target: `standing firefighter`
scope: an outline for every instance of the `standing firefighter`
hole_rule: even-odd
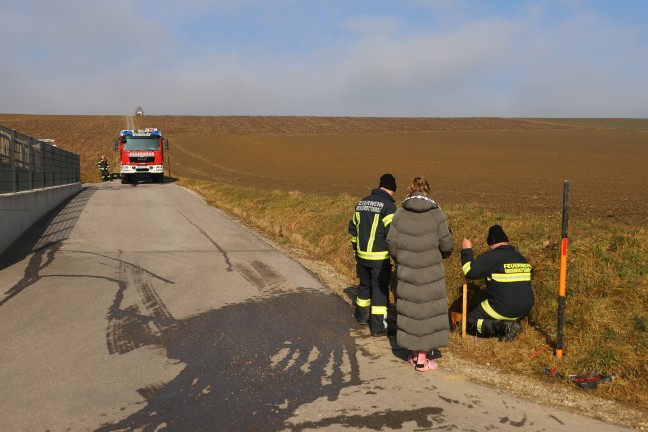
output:
[[[110,166],[108,161],[105,156],[106,155],[102,155],[97,164],[103,182],[111,180],[110,176],[109,171]]]
[[[390,174],[384,174],[380,179],[379,187],[372,190],[371,194],[360,201],[356,207],[348,228],[355,253],[357,274],[359,279],[359,283],[354,316],[359,323],[369,323],[370,331],[372,336],[387,335],[387,308],[389,297],[389,287],[391,279],[391,263],[386,239],[396,208],[392,194],[396,191],[396,179]]]

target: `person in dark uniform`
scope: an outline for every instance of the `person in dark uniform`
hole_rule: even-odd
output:
[[[373,189],[369,195],[358,202],[348,228],[356,259],[356,269],[359,280],[354,316],[359,323],[368,323],[372,336],[387,335],[387,309],[389,298],[389,286],[391,281],[392,267],[386,239],[396,208],[393,194],[396,190],[396,180],[392,174],[384,174],[380,179],[378,188]]]
[[[109,167],[110,169],[109,163],[105,155],[102,155],[100,159],[97,164],[98,164],[98,168],[103,182],[111,180],[111,177],[109,173]]]
[[[463,274],[469,279],[485,279],[486,283],[485,299],[474,309],[468,313],[466,321],[467,325],[467,331],[478,336],[489,337],[495,336],[504,341],[512,341],[522,330],[520,319],[530,312],[534,304],[535,299],[531,281],[532,266],[526,260],[514,247],[509,244],[509,239],[500,225],[494,225],[489,228],[487,240],[490,250],[474,258],[471,241],[465,237],[462,241],[461,257]]]

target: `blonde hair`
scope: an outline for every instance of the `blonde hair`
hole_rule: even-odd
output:
[[[418,192],[429,197],[430,193],[430,187],[428,181],[423,176],[413,177],[408,187],[408,196],[415,192]]]

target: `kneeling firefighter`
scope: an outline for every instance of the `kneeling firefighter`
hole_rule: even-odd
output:
[[[523,255],[510,245],[508,237],[500,225],[494,225],[489,228],[487,240],[490,250],[474,258],[472,243],[469,239],[463,238],[461,256],[464,276],[469,279],[485,279],[486,285],[486,299],[467,315],[467,326],[469,332],[485,337],[497,336],[504,341],[512,341],[522,330],[521,319],[529,314],[535,302],[535,298],[531,282],[532,274],[532,267]]]

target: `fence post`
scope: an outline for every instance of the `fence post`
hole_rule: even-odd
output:
[[[10,152],[10,177],[12,180],[12,192],[15,193],[17,192],[17,178],[16,155],[16,147],[17,137],[16,130],[11,130],[10,149],[9,154]]]
[[[35,162],[34,141],[35,141],[32,137],[28,137],[28,150],[29,151],[25,152],[28,158],[27,169],[29,170],[28,181],[28,190],[33,190],[34,186],[34,178]]]

